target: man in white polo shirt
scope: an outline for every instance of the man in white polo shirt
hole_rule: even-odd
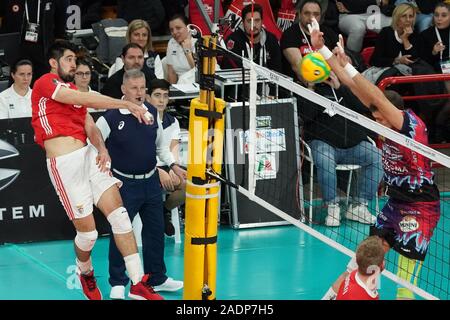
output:
[[[14,82],[9,88],[0,93],[0,119],[6,119],[27,117],[31,117],[32,108],[31,107],[31,95],[32,91],[30,85],[33,73],[32,64],[30,60],[20,60],[12,67],[11,76]]]

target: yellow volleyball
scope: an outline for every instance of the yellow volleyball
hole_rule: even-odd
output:
[[[330,74],[331,69],[329,65],[320,53],[316,52],[308,54],[302,58],[300,66],[300,72],[302,76],[307,82],[318,83],[322,82],[328,78]]]

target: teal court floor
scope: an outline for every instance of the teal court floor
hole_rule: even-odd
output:
[[[346,265],[348,257],[293,226],[280,226],[254,229],[235,230],[228,228],[221,228],[219,232],[218,251],[217,298],[228,300],[251,299],[274,300],[320,299],[330,284]],[[80,290],[76,288],[73,246],[73,241],[48,242],[14,245],[8,244],[0,246],[0,300],[16,299],[71,300],[84,298]],[[97,243],[92,257],[99,286],[106,298],[109,294],[107,253],[108,243],[107,238],[100,238]],[[183,244],[174,244],[172,239],[166,239],[166,256],[168,275],[176,279],[182,279],[184,266],[183,257]],[[395,297],[395,284],[383,278],[381,288],[382,298],[391,299]],[[163,293],[164,298],[177,300],[182,299],[182,291],[174,293]]]
[[[339,274],[344,270],[350,258],[293,225],[235,230],[227,226],[220,226],[218,234],[217,272],[217,299],[230,300],[254,299],[259,300],[319,300]],[[69,300],[85,299],[77,286],[74,261],[73,240],[21,244],[6,244],[0,246],[0,300],[18,299]],[[449,277],[450,271],[449,243],[450,239],[448,232],[450,208],[442,208],[442,215],[421,274],[426,280],[423,288],[442,299],[449,299],[450,291]],[[327,228],[319,224],[313,227],[330,238],[354,250],[357,243],[369,233],[369,226],[344,220],[339,228]],[[93,262],[99,286],[105,298],[109,297],[108,270],[108,238],[99,238],[93,252]],[[165,260],[169,276],[178,279],[183,279],[184,267],[184,243],[177,244],[170,238],[166,238]],[[380,290],[381,299],[390,300],[395,299],[397,284],[382,276]],[[163,293],[164,298],[170,300],[182,300],[182,291],[173,293]],[[391,252],[388,257],[389,261],[396,261],[396,253]],[[387,268],[395,273],[394,266],[390,262]]]

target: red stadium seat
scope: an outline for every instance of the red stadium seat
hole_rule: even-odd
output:
[[[365,48],[361,51],[361,55],[364,62],[367,66],[370,66],[370,60],[375,48],[376,47],[369,47]]]

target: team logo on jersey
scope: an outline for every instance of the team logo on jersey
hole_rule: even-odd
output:
[[[405,216],[402,221],[399,222],[399,226],[402,232],[408,233],[416,230],[419,228],[419,224],[415,218],[411,216]]]
[[[10,169],[6,169],[0,168],[0,190],[4,189],[8,186],[19,176],[20,172],[20,170]],[[2,140],[0,140],[0,160],[18,156],[19,154],[18,150],[13,146],[6,142]]]
[[[18,5],[13,5],[12,7],[12,11],[15,13],[19,12],[19,8],[20,9]]]
[[[227,48],[230,50],[232,50],[234,47],[235,42],[232,40],[228,40],[227,44]]]
[[[81,106],[83,105],[73,105],[73,107],[78,108],[78,109],[83,107]]]
[[[125,122],[124,124],[124,121],[120,121],[118,126],[118,130],[122,130],[124,126]]]

